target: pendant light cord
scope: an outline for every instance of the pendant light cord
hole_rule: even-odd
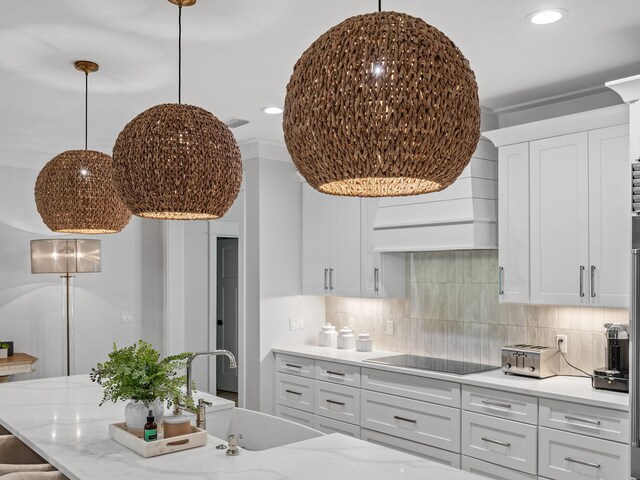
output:
[[[89,71],[85,72],[85,151],[87,150],[88,144],[88,72]]]
[[[380,14],[382,7],[382,0],[378,0],[378,11]]]
[[[181,34],[182,30],[181,23],[182,8],[182,4],[179,4],[178,7],[179,11],[178,20],[179,31],[178,42],[178,51],[179,49],[178,56],[178,104],[181,104],[181,59],[182,61],[181,54]]]

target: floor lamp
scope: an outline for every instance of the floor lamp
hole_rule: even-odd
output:
[[[64,280],[66,305],[66,334],[67,376],[70,376],[70,346],[71,286],[71,280],[76,273],[92,273],[101,272],[101,241],[90,239],[40,239],[31,241],[31,274],[60,274]]]

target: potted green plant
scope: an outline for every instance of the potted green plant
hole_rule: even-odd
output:
[[[124,400],[130,400],[125,409],[125,421],[129,430],[142,430],[146,421],[148,410],[152,410],[157,424],[162,422],[164,411],[164,400],[169,407],[174,400],[193,408],[193,400],[187,396],[183,388],[186,384],[186,376],[182,374],[189,353],[178,354],[160,359],[160,353],[148,343],[139,340],[135,345],[118,349],[115,343],[107,361],[98,364],[90,372],[90,379],[102,386],[104,390],[101,405],[108,401],[116,402]]]
[[[9,344],[5,343],[0,343],[0,359],[7,358],[8,356],[9,348]]]

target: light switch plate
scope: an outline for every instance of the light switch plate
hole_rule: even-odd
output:
[[[304,317],[292,317],[288,320],[290,320],[290,330],[301,330],[305,328],[304,321]]]
[[[394,335],[395,323],[394,321],[389,320],[385,322],[385,333],[388,335]]]
[[[131,311],[121,311],[120,314],[120,322],[123,323],[133,323],[133,316]]]

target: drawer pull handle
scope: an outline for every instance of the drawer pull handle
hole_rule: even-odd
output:
[[[343,406],[345,406],[345,402],[341,402],[329,399],[327,399],[326,402],[332,404]]]
[[[302,393],[300,392],[295,391],[287,389],[286,388],[285,392],[288,393],[300,396],[302,396]]]
[[[586,418],[579,417],[571,415],[565,415],[565,419],[569,421],[574,421],[595,425],[600,425],[602,421],[596,420],[594,420]]]
[[[417,423],[417,420],[407,418],[395,415],[393,418],[397,420],[403,421],[411,423]]]
[[[332,371],[327,371],[327,374],[330,375],[342,376],[343,378],[345,375],[345,373]]]
[[[302,366],[300,365],[288,363],[285,363],[285,366],[288,367],[293,368],[302,369]]]
[[[495,401],[485,400],[484,399],[480,401],[482,404],[490,406],[495,406],[509,409],[513,407],[512,406],[511,404]]]
[[[506,442],[499,440],[492,439],[488,437],[482,437],[481,439],[486,442],[487,442],[495,444],[506,447],[510,447],[511,443],[510,442]]]
[[[598,469],[602,466],[601,465],[596,463],[591,462],[578,459],[575,459],[571,457],[564,457],[565,461],[566,461],[586,466],[592,467]]]

